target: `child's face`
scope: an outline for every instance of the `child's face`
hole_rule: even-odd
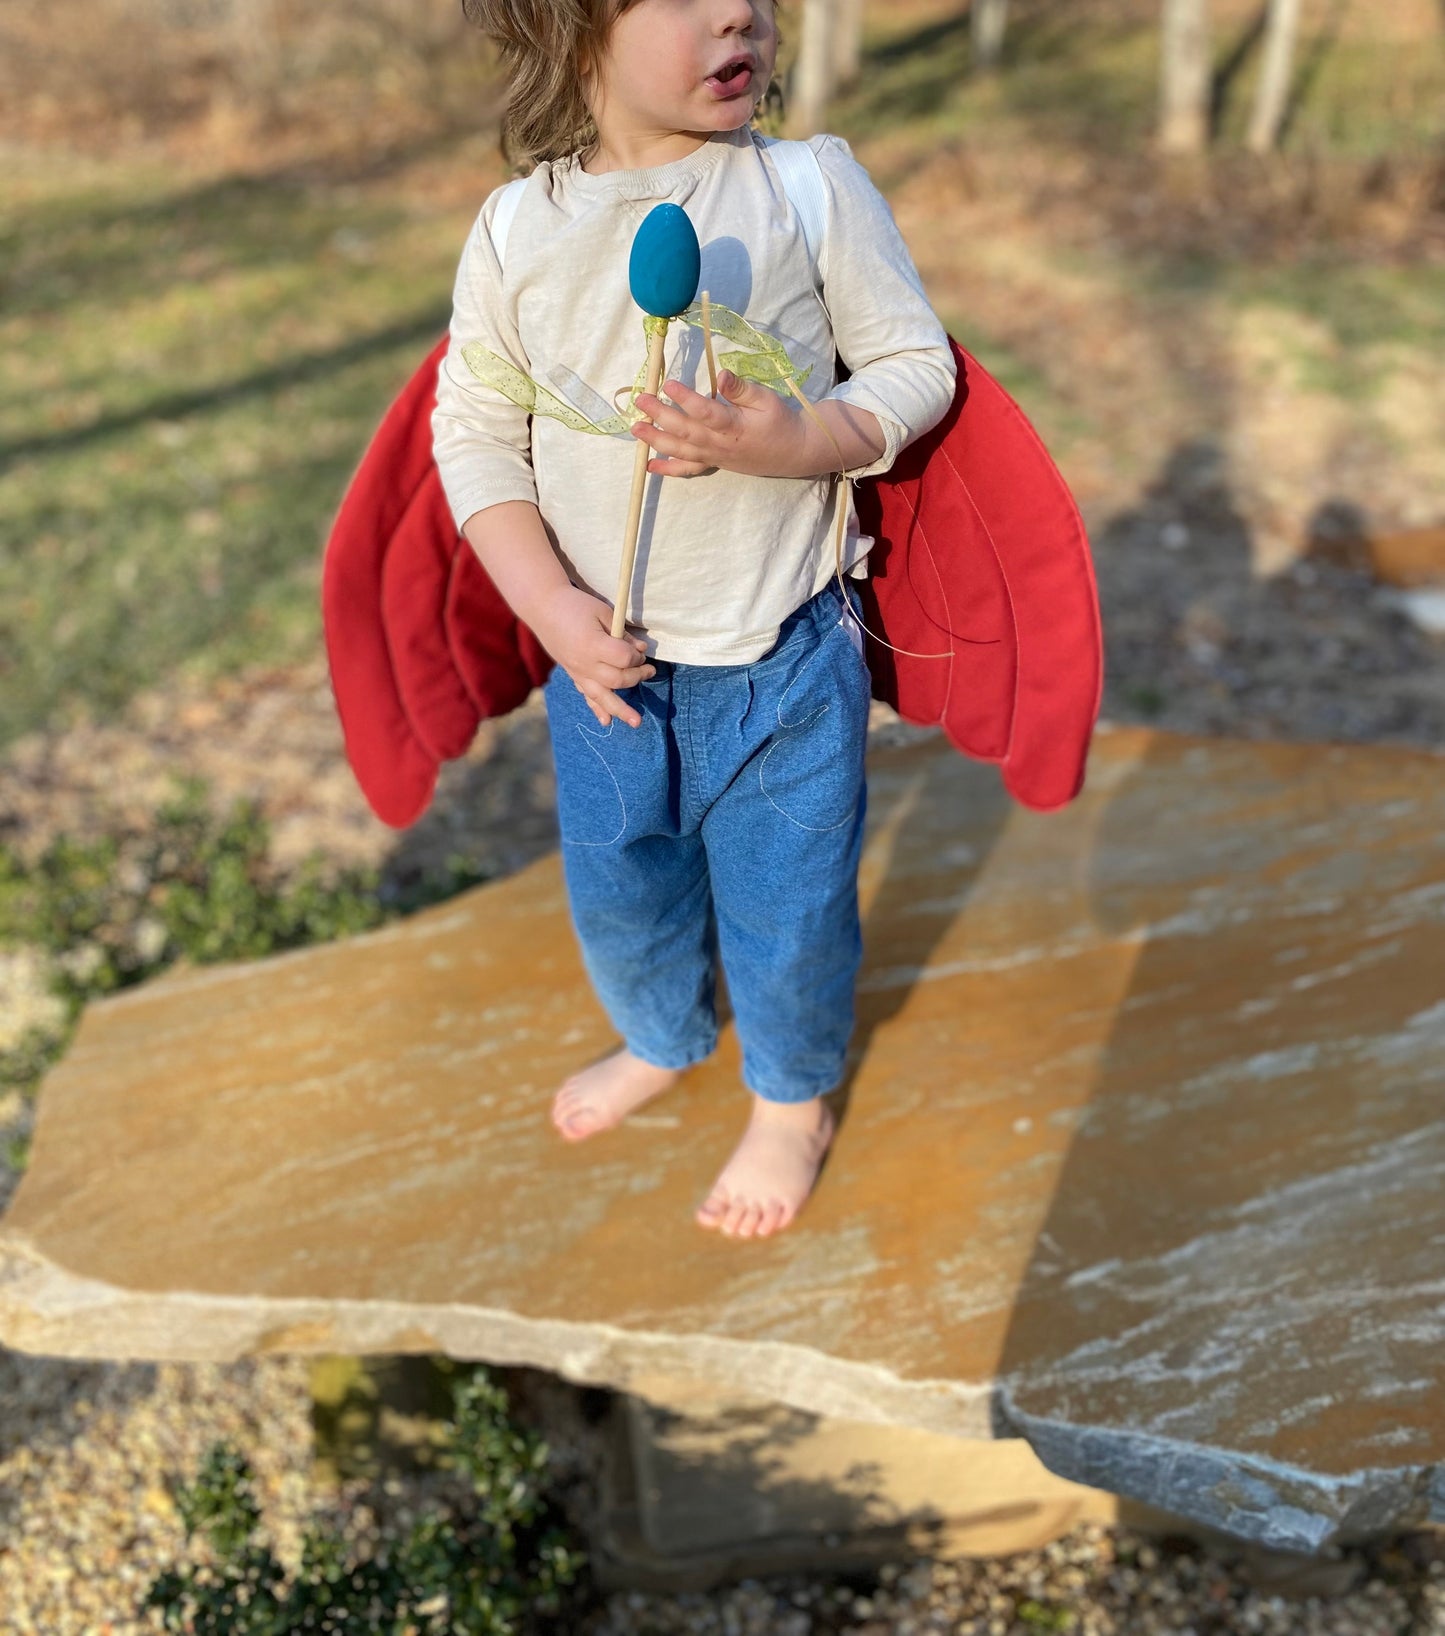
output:
[[[604,141],[613,133],[631,135],[668,132],[711,133],[738,129],[747,123],[771,81],[777,45],[773,0],[638,0],[614,22],[589,100]]]

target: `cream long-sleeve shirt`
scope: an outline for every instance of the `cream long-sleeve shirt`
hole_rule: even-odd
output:
[[[886,202],[839,137],[813,138],[825,183],[828,220],[817,278],[797,219],[764,144],[747,128],[711,138],[684,159],[649,169],[589,175],[574,157],[537,166],[521,195],[500,267],[489,232],[500,189],[487,200],[466,244],[456,281],[449,347],[440,368],[433,426],[436,461],[458,527],[488,506],[518,499],[537,503],[571,579],[610,604],[615,594],[637,440],[578,432],[542,415],[532,416],[471,374],[460,351],[478,341],[596,421],[614,414],[613,392],[632,383],[647,353],[641,314],[629,295],[631,241],[644,216],[661,201],[684,207],[703,247],[701,289],[783,343],[796,366],[813,366],[803,389],[811,400],[833,397],[875,414],[887,446],[865,475],[885,472],[906,444],[940,421],[953,397],[955,369],[945,332],[932,311]],[[719,472],[696,478],[649,477],[629,610],[629,627],[658,659],[697,664],[751,663],[774,645],[781,622],[828,581],[834,571],[834,476],[800,480]],[[666,377],[708,389],[701,334],[676,323],[669,330]],[[858,573],[872,540],[859,534],[851,509],[844,565]],[[839,384],[835,354],[851,374]],[[716,346],[721,368],[730,343]]]

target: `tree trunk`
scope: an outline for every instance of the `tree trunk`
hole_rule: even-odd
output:
[[[1288,103],[1300,11],[1300,0],[1270,0],[1263,63],[1246,143],[1252,151],[1262,154],[1272,151],[1277,144]]]
[[[972,67],[975,72],[986,73],[995,70],[1000,59],[1007,25],[1008,0],[972,0],[970,11]]]
[[[833,69],[836,85],[840,87],[850,86],[860,74],[864,0],[835,0],[836,20],[833,27]]]
[[[267,96],[275,92],[279,83],[282,56],[279,22],[276,0],[233,0],[230,18],[238,80],[247,91]]]
[[[1212,62],[1207,0],[1163,0],[1161,47],[1159,147],[1169,153],[1202,153],[1208,143]]]
[[[801,37],[792,79],[791,111],[790,124],[797,135],[805,136],[821,130],[827,105],[835,87],[834,22],[834,0],[804,0]]]

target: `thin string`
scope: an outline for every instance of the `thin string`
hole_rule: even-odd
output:
[[[899,648],[871,630],[854,610],[843,577],[843,550],[852,477],[840,445],[831,430],[812,404],[801,391],[794,380],[788,378],[788,387],[803,409],[833,445],[840,464],[840,478],[834,537],[835,555],[835,578],[841,592],[845,612],[861,630],[879,644],[902,656],[924,659],[950,659],[956,656],[952,649],[945,652],[925,653]]]

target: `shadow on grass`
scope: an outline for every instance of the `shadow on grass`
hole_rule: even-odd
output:
[[[173,421],[201,412],[224,408],[247,398],[270,395],[290,386],[322,379],[343,369],[412,342],[433,344],[447,328],[449,309],[434,307],[367,335],[320,352],[302,355],[233,380],[190,392],[176,392],[81,426],[0,445],[0,469],[17,458],[74,449],[157,420]]]
[[[102,192],[87,189],[33,202],[0,227],[0,292],[8,319],[58,313],[88,300],[119,306],[207,277],[312,261],[327,251],[339,231],[373,237],[392,230],[406,218],[400,201],[349,197],[343,190],[386,179],[409,165],[454,149],[462,133],[450,132],[394,147],[340,168],[311,160],[258,173],[225,175],[159,192],[151,174],[136,170],[127,189],[124,175]]]
[[[1268,5],[1261,5],[1252,17],[1248,20],[1224,58],[1216,67],[1211,83],[1210,106],[1210,131],[1216,135],[1222,126],[1226,108],[1243,68],[1262,39],[1268,17]]]

